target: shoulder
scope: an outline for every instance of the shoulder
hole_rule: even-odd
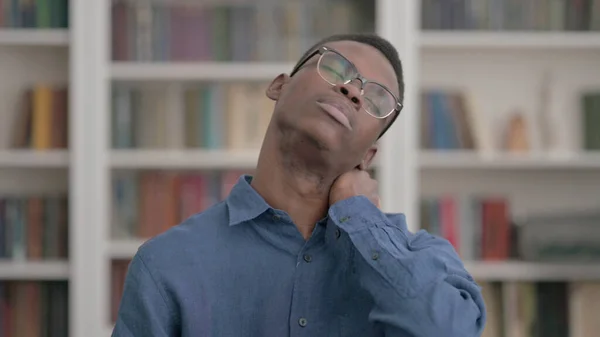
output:
[[[196,214],[185,220],[181,223],[158,235],[146,241],[140,246],[136,254],[139,258],[143,259],[146,264],[155,267],[168,266],[175,267],[178,265],[191,263],[194,256],[197,256],[219,244],[218,238],[222,237],[219,233],[228,228],[228,217],[227,206],[225,202],[221,202],[204,211]]]

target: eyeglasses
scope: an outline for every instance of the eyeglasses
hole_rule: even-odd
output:
[[[375,118],[382,119],[386,118],[396,111],[399,114],[403,107],[396,96],[386,87],[379,83],[365,79],[358,71],[355,65],[340,53],[330,48],[323,46],[308,55],[295,67],[290,76],[292,76],[310,59],[317,54],[320,54],[317,64],[317,70],[320,76],[327,82],[332,85],[345,85],[356,80],[360,81],[361,96],[363,97],[363,107],[365,111]]]

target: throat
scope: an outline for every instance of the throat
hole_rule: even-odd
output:
[[[253,179],[251,185],[262,197],[273,208],[284,211],[288,214],[302,236],[306,241],[311,236],[317,222],[324,218],[327,214],[329,206],[329,188],[325,191],[321,191],[314,189],[310,192],[306,190],[306,185],[298,181],[298,178],[281,179],[275,174],[271,174],[267,175],[258,169],[256,174]]]
[[[251,185],[272,208],[284,211],[289,215],[303,237],[307,240],[312,234],[317,222],[326,217],[329,207],[329,195],[331,187],[338,175],[333,172],[337,171],[320,155],[322,150],[312,144],[306,144],[307,139],[290,130],[285,138],[282,132],[271,132],[266,135],[259,157],[258,164]]]
[[[332,182],[326,181],[295,172],[288,169],[283,169],[278,165],[262,165],[259,159],[259,164],[252,180],[251,185],[272,208],[284,211],[288,214],[302,236],[307,240],[311,235],[317,222],[324,218],[327,214],[329,207],[329,192]]]

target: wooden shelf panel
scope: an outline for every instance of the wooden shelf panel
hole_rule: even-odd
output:
[[[209,150],[145,150],[136,149],[132,150],[112,150],[110,160],[112,168],[127,169],[250,169],[255,167],[258,159],[258,150],[243,151]]]
[[[67,150],[50,150],[46,151],[24,150],[0,150],[0,168],[14,167],[19,168],[64,168],[69,166],[69,155]]]
[[[262,81],[271,81],[273,78],[282,73],[290,73],[295,65],[291,63],[227,62],[199,62],[181,63],[177,62],[153,63],[123,62],[114,62],[111,67],[111,76],[113,80],[131,81],[166,80],[164,81],[177,80],[191,81],[196,80],[216,81],[235,80]]]
[[[0,260],[0,280],[67,280],[69,277],[69,263],[65,261],[20,261]]]
[[[581,263],[547,263],[525,262],[465,262],[465,266],[475,279],[481,281],[561,281],[594,280],[600,280],[600,263],[591,264]]]
[[[120,150],[111,150],[110,161],[112,169],[181,169],[230,170],[247,170],[255,168],[259,157],[259,150],[205,150],[201,149],[181,150],[172,150],[134,149]],[[375,170],[380,166],[380,157],[376,157],[372,165]]]
[[[530,50],[541,49],[559,49],[570,50],[575,49],[592,50],[596,50],[600,51],[600,32],[512,32],[508,31],[504,32],[490,31],[422,31],[420,41],[420,47],[427,49],[458,49],[462,48],[483,49],[497,48],[506,49],[526,49]]]
[[[0,46],[69,46],[69,32],[65,29],[28,29],[25,28],[21,29],[0,29]]]
[[[136,253],[138,249],[146,240],[140,239],[119,239],[115,240],[111,240],[108,246],[107,257],[111,259],[131,259]]]
[[[544,155],[516,155],[508,154],[486,155],[473,152],[463,151],[438,151],[422,151],[419,156],[419,162],[421,169],[468,169],[491,170],[600,170],[600,153],[596,154],[586,154]]]

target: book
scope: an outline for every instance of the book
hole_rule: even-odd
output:
[[[504,31],[600,31],[600,0],[567,1],[561,0],[531,0],[525,1],[513,0],[423,0],[421,8],[421,22],[423,30]]]
[[[296,60],[303,52],[323,37],[336,33],[375,32],[375,10],[373,1],[359,0],[348,1],[328,0],[319,2],[292,0],[284,3],[271,1],[243,2],[227,4],[195,4],[191,2],[154,3],[150,2],[114,1],[112,8],[112,56],[114,61],[174,62],[207,61],[257,61],[270,62]]]

